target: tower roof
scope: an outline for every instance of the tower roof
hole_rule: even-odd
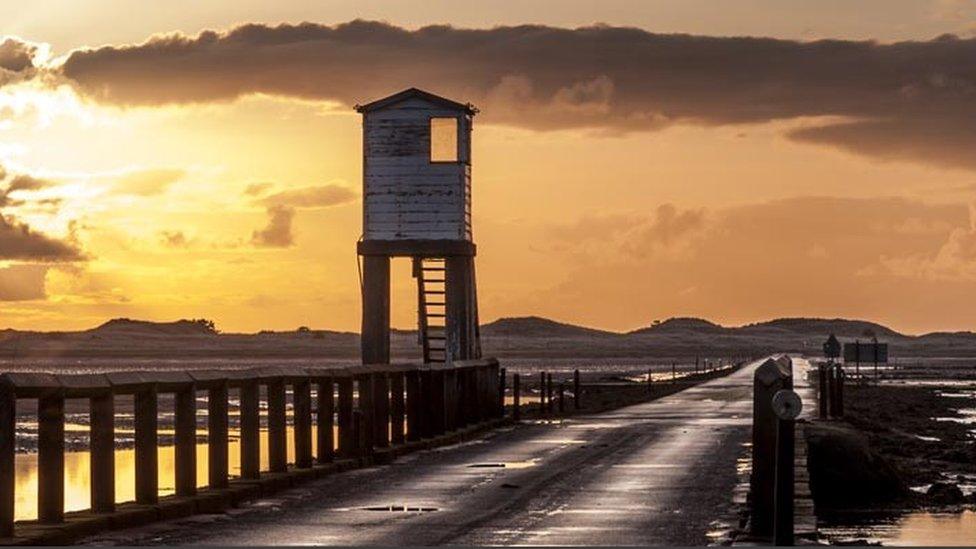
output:
[[[443,107],[460,111],[472,115],[477,113],[478,109],[469,103],[465,104],[460,103],[414,87],[412,87],[389,96],[371,102],[364,105],[355,105],[356,112],[364,113],[382,109],[405,100],[413,98],[418,98],[439,105]]]

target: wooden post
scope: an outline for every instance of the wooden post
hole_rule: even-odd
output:
[[[311,383],[309,379],[305,378],[294,381],[292,386],[293,394],[293,421],[294,427],[293,431],[295,454],[295,467],[306,469],[312,467],[312,437],[311,430],[312,422]]]
[[[357,442],[353,423],[354,401],[353,378],[349,376],[337,378],[338,394],[338,405],[339,445],[338,449],[340,457],[347,458],[353,458],[357,453]]]
[[[229,425],[228,402],[228,384],[225,379],[210,387],[207,394],[208,405],[207,431],[208,451],[208,486],[212,489],[226,488],[228,484],[228,464],[229,448],[228,435]]]
[[[16,395],[12,385],[0,380],[0,537],[12,537],[14,530],[15,480],[15,454],[16,446],[15,442],[16,428]]]
[[[372,375],[373,398],[373,443],[376,448],[386,448],[390,446],[390,408],[389,385],[388,377],[386,372],[377,372]]]
[[[419,370],[412,370],[405,373],[406,397],[406,416],[407,422],[406,439],[409,441],[419,441],[424,436],[425,430],[423,423],[423,412],[424,408],[421,393],[421,374]]]
[[[175,392],[175,416],[174,420],[175,426],[175,473],[174,471],[176,495],[181,496],[192,496],[196,494],[196,394],[195,387],[191,385]]]
[[[757,368],[754,375],[753,394],[752,467],[750,482],[750,490],[752,506],[751,525],[752,534],[758,536],[770,536],[773,532],[774,497],[775,491],[775,466],[777,419],[772,406],[772,399],[776,392],[783,389],[792,389],[792,378],[789,367],[784,361],[769,359]]]
[[[317,381],[317,460],[319,464],[329,463],[334,460],[334,386],[332,377],[319,377]]]
[[[578,411],[581,407],[581,392],[580,373],[579,369],[575,369],[574,372],[573,384],[574,404],[574,409]]]
[[[37,497],[39,522],[47,524],[56,524],[64,521],[64,396],[59,392],[41,396],[38,400],[38,455],[37,460],[38,478]]]
[[[420,377],[421,381],[420,386],[422,396],[418,405],[421,409],[421,419],[418,423],[422,426],[422,438],[430,438],[435,435],[434,422],[434,418],[436,411],[434,404],[434,373],[433,369],[426,369],[421,371]]]
[[[777,419],[775,458],[775,479],[773,533],[774,546],[792,546],[794,542],[794,487],[795,421],[790,419]]]
[[[267,414],[269,470],[273,472],[287,472],[286,390],[284,381],[280,378],[267,381],[267,396],[268,416]]]
[[[438,436],[445,433],[445,412],[446,408],[445,397],[445,380],[444,369],[431,370],[431,387],[430,400],[432,413],[429,418],[431,425],[433,435]]]
[[[388,364],[390,356],[390,260],[389,256],[365,255],[363,259],[362,274],[362,305],[361,353],[363,364]]]
[[[391,399],[390,403],[391,433],[391,443],[395,445],[402,445],[405,441],[405,422],[404,373],[400,371],[390,373],[390,391]]]
[[[260,479],[260,411],[259,407],[260,395],[258,381],[251,379],[242,382],[240,388],[240,449],[241,479]]]
[[[653,394],[652,374],[652,370],[648,367],[647,376],[647,386],[648,394]]]
[[[138,391],[134,395],[134,417],[135,431],[134,438],[136,501],[141,504],[156,504],[158,500],[158,466],[157,439],[158,433],[157,400],[156,387],[152,386]]]
[[[818,367],[818,415],[820,419],[827,419],[828,415],[828,394],[827,371],[828,366],[821,364]]]
[[[520,394],[520,375],[516,372],[513,376],[512,388],[513,394],[513,404],[512,417],[515,422],[520,421],[521,417]]]
[[[375,441],[374,420],[375,422],[375,412],[373,400],[374,395],[373,382],[374,376],[370,373],[359,373],[355,378],[357,383],[358,403],[357,409],[362,413],[360,437],[365,437],[365,444],[360,439],[359,450],[359,457],[364,457],[370,454]]]
[[[836,410],[837,408],[837,418],[844,418],[844,387],[846,375],[843,368],[839,365],[837,367],[837,383],[836,388],[837,402]]]
[[[673,361],[672,366],[672,384],[676,384],[676,365]]]
[[[90,416],[90,494],[92,511],[96,513],[110,513],[115,511],[115,467],[114,454],[115,450],[114,429],[114,396],[109,390],[102,394],[90,398],[89,402]]]
[[[564,402],[565,400],[565,386],[564,382],[560,381],[558,385],[558,410],[560,414],[564,414],[565,410]]]

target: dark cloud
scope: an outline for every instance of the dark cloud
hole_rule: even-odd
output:
[[[0,269],[0,301],[20,301],[40,299],[46,298],[45,279],[49,267],[45,265],[27,264],[21,264]]]
[[[311,24],[268,26],[252,24],[221,32],[206,31],[195,37],[179,35],[152,38],[146,43],[72,52],[62,70],[90,96],[113,104],[142,105],[230,100],[254,92],[307,98],[337,100],[350,105],[376,98],[408,86],[419,86],[480,105],[487,121],[538,129],[579,127],[618,130],[652,129],[675,123],[732,124],[829,115],[847,118],[844,125],[794,132],[796,139],[821,142],[863,154],[975,168],[973,123],[976,118],[976,40],[944,36],[932,40],[884,44],[868,41],[823,40],[810,42],[744,37],[715,37],[650,33],[639,29],[602,26],[568,29],[531,25],[475,30],[432,25],[413,31],[378,22],[357,21],[334,26]],[[919,144],[918,128],[924,128],[924,144]]]
[[[183,232],[184,231],[161,231],[159,235],[161,243],[166,246],[176,248],[186,248],[189,244],[189,240]]]
[[[0,70],[4,70],[14,72],[20,72],[34,68],[33,61],[34,57],[37,52],[36,47],[32,45],[13,38],[7,38],[0,43]]]
[[[53,183],[50,181],[25,174],[21,174],[13,177],[8,185],[7,190],[8,192],[19,191],[29,191],[38,190],[52,185]]]
[[[338,205],[354,201],[357,195],[350,189],[340,185],[326,184],[285,190],[265,197],[257,202],[267,207],[282,206],[296,208],[320,208]]]
[[[253,183],[248,185],[245,189],[244,193],[249,196],[259,196],[263,194],[274,186],[274,184],[269,182],[261,182],[259,183]]]
[[[7,260],[18,260],[56,262],[78,261],[84,259],[82,252],[73,242],[56,239],[35,231],[26,224],[18,221],[11,217],[0,214],[0,259]]]
[[[254,231],[252,235],[252,243],[257,246],[262,247],[289,247],[294,243],[294,239],[292,231],[292,226],[295,210],[287,206],[277,205],[268,208],[268,222],[264,229]]]

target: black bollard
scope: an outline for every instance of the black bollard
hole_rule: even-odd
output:
[[[792,546],[794,542],[794,467],[795,421],[791,419],[777,419],[774,509],[773,536],[775,546]]]

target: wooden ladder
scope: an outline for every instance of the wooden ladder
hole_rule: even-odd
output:
[[[418,335],[419,342],[422,347],[424,363],[447,363],[446,294],[446,263],[445,258],[415,257],[413,266],[414,274],[418,281],[418,320],[419,324]]]

